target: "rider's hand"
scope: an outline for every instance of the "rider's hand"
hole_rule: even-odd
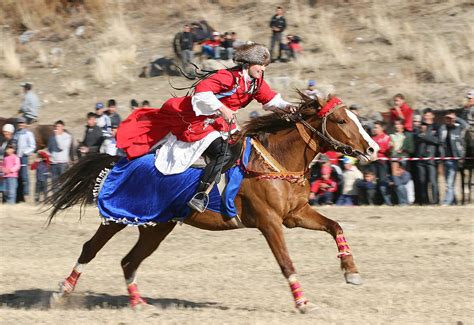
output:
[[[234,118],[235,112],[225,106],[223,106],[218,109],[220,112],[220,113],[226,122],[231,123],[235,122],[234,121]]]
[[[286,106],[283,110],[284,111],[287,113],[295,113],[297,110],[296,106],[289,104],[291,105]]]

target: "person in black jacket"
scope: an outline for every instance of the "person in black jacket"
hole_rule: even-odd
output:
[[[432,108],[426,108],[423,113],[423,121],[419,128],[415,130],[414,134],[415,146],[415,156],[421,158],[431,158],[435,157],[438,151],[439,141],[439,127],[434,122],[434,114]],[[417,201],[420,204],[439,204],[439,195],[437,173],[437,163],[433,160],[423,160],[421,161],[417,161],[416,168],[418,178],[419,194]],[[430,201],[428,194],[428,184],[431,184],[432,199]]]
[[[283,9],[280,5],[276,9],[276,13],[271,19],[270,23],[270,27],[272,30],[272,35],[270,48],[270,52],[272,61],[276,61],[274,59],[273,50],[276,42],[278,45],[279,50],[277,60],[280,60],[282,52],[282,34],[286,27],[286,21],[283,15]]]
[[[183,65],[185,68],[193,61],[194,57],[193,47],[197,39],[195,35],[191,32],[191,27],[188,25],[184,25],[184,29],[180,36],[179,40],[179,44],[181,52],[181,57]]]
[[[87,115],[87,123],[84,137],[83,141],[79,144],[79,150],[78,154],[80,158],[83,155],[94,153],[98,153],[101,145],[104,139],[102,132],[102,128],[96,125],[96,114],[90,111]]]

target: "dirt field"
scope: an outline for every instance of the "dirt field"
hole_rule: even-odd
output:
[[[52,226],[44,228],[45,215],[37,215],[37,209],[27,203],[13,207],[0,206],[0,307],[1,324],[83,323],[132,324],[201,324],[405,324],[412,323],[473,324],[473,207],[342,208],[332,207],[322,209],[326,215],[341,222],[365,282],[359,287],[346,285],[339,267],[335,245],[328,234],[300,229],[286,230],[287,242],[301,282],[309,299],[320,307],[312,314],[303,315],[296,313],[288,287],[262,235],[251,229],[211,233],[185,226],[177,227],[157,253],[144,262],[139,271],[139,286],[152,307],[140,312],[130,311],[119,261],[134,244],[137,234],[136,228],[129,228],[118,234],[86,269],[74,294],[64,306],[52,308],[48,305],[49,297],[57,287],[57,283],[69,273],[85,241],[93,234],[98,224],[95,209],[89,208],[80,223],[76,211],[60,216]]]

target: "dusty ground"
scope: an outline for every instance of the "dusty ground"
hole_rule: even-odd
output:
[[[332,207],[322,209],[326,215],[341,222],[365,281],[361,287],[346,285],[339,269],[335,245],[327,234],[300,229],[286,230],[287,242],[308,298],[319,306],[319,310],[309,315],[301,315],[295,312],[287,285],[262,236],[255,229],[212,233],[185,226],[177,227],[155,255],[145,261],[139,271],[139,284],[143,294],[153,306],[142,312],[133,312],[129,308],[119,262],[134,243],[138,232],[132,227],[118,234],[86,269],[74,295],[62,308],[49,308],[48,301],[58,282],[68,274],[80,251],[82,243],[91,237],[98,225],[95,209],[90,208],[80,223],[77,219],[77,210],[62,216],[49,228],[44,228],[45,215],[38,215],[35,207],[24,204],[13,207],[0,206],[0,259],[0,317],[2,324],[85,323],[134,324],[138,323],[187,324],[209,323],[214,324],[405,324],[412,323],[473,324],[473,233],[472,207],[393,208],[377,207],[352,209]]]

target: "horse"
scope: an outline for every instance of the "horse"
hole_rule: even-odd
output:
[[[276,112],[253,119],[244,125],[242,135],[253,140],[246,172],[234,202],[239,212],[237,217],[231,218],[209,210],[202,213],[193,211],[181,222],[205,230],[218,231],[257,227],[264,236],[290,287],[297,310],[304,313],[314,309],[315,305],[309,302],[303,291],[287,249],[282,229],[299,227],[328,232],[336,242],[340,264],[346,283],[358,285],[363,283],[341,226],[312,208],[308,202],[309,188],[308,179],[309,165],[322,150],[335,150],[357,158],[362,162],[368,163],[377,159],[378,146],[365,131],[355,114],[349,111],[344,103],[335,97],[328,100],[308,98],[301,94],[301,101],[296,112],[283,114]],[[89,156],[70,169],[60,178],[58,191],[49,198],[50,209],[49,224],[58,212],[77,204],[85,205],[93,200],[92,192],[99,174],[103,176],[104,168],[111,168],[119,158],[103,155]],[[139,293],[136,280],[136,272],[141,262],[155,251],[175,226],[177,222],[167,222],[138,226],[139,238],[132,250],[120,261],[128,289],[130,306],[134,309],[145,306],[146,302]],[[57,301],[72,293],[85,266],[93,260],[97,253],[111,238],[126,226],[118,220],[100,223],[98,230],[84,245],[81,253],[71,273],[60,285],[59,291],[52,296],[52,301]],[[169,190],[165,187],[156,192]]]

